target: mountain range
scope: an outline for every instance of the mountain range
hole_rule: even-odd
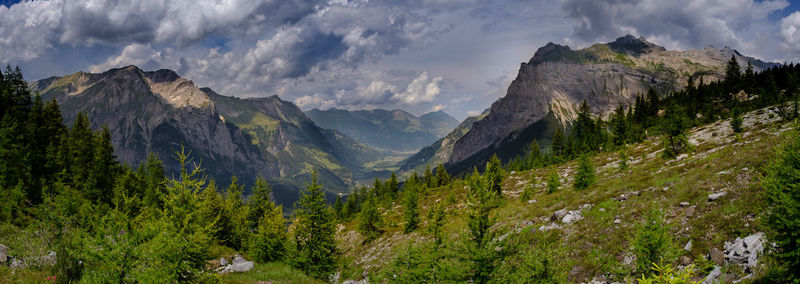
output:
[[[315,109],[305,112],[316,124],[322,127],[339,131],[374,148],[379,149],[390,154],[398,152],[415,152],[439,139],[451,132],[459,123],[456,119],[444,112],[440,111],[426,113],[418,117],[403,110],[387,110],[379,109],[350,111],[333,108],[325,110]]]
[[[32,89],[40,93],[44,99],[54,98],[60,103],[65,121],[70,125],[80,111],[89,115],[93,128],[105,126],[110,130],[115,153],[122,162],[135,166],[145,160],[149,152],[156,153],[162,160],[169,174],[176,174],[179,167],[172,154],[182,147],[191,152],[194,162],[206,169],[205,174],[224,188],[235,174],[243,184],[250,184],[260,175],[271,181],[277,202],[290,205],[297,196],[297,189],[309,180],[312,171],[316,171],[320,181],[331,192],[344,192],[349,190],[355,178],[364,171],[362,164],[382,159],[379,152],[336,131],[319,127],[296,106],[275,96],[251,99],[222,96],[207,88],[199,88],[191,81],[181,77],[171,70],[143,71],[133,65],[96,74],[82,72],[60,77],[52,77],[30,83]]]
[[[638,95],[653,87],[661,94],[684,88],[690,76],[695,82],[720,80],[724,75],[725,64],[732,56],[743,66],[751,64],[756,72],[775,65],[742,55],[730,48],[716,49],[710,46],[700,50],[669,51],[644,39],[628,35],[607,43],[600,43],[578,50],[552,43],[539,48],[528,62],[521,63],[518,75],[509,86],[506,95],[495,102],[480,115],[467,118],[461,124],[444,112],[431,112],[418,117],[401,110],[368,110],[352,111],[336,109],[303,111],[295,105],[275,96],[245,99],[218,94],[209,88],[199,88],[191,81],[170,70],[144,71],[135,66],[113,69],[97,74],[81,72],[32,82],[31,87],[46,99],[55,98],[61,105],[64,118],[70,124],[80,112],[88,114],[94,128],[109,127],[116,154],[122,161],[135,166],[145,160],[149,151],[159,154],[170,174],[175,174],[179,166],[172,157],[173,152],[184,146],[218,184],[225,185],[234,174],[246,185],[260,175],[271,181],[278,201],[285,204],[293,201],[299,188],[309,179],[312,171],[316,171],[321,183],[331,192],[348,192],[357,182],[388,174],[386,170],[376,171],[374,166],[392,160],[390,168],[405,173],[444,162],[450,172],[458,173],[484,163],[493,153],[506,160],[525,152],[528,144],[535,139],[546,149],[556,128],[568,130],[580,103],[585,100],[595,116],[605,117],[620,105],[630,106]],[[400,162],[394,160],[416,152]]]

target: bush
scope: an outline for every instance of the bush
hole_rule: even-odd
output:
[[[742,126],[743,120],[737,109],[734,109],[732,112],[730,124],[732,129],[735,133],[741,133],[743,130]]]
[[[795,281],[800,280],[800,235],[797,234],[800,230],[800,135],[797,129],[788,134],[788,141],[776,150],[775,159],[767,166],[765,176],[762,182],[765,199],[770,206],[764,217],[765,223],[773,232],[770,238],[778,245],[774,255],[787,269],[788,273],[787,277]]]
[[[642,273],[647,273],[652,266],[659,263],[670,254],[671,245],[671,239],[667,228],[663,222],[661,212],[657,210],[652,210],[646,214],[644,222],[636,226],[634,238],[632,242],[634,251],[637,258],[636,262],[638,271]]]

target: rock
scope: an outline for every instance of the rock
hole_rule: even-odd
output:
[[[49,265],[51,266],[55,265],[57,260],[57,256],[55,252],[54,251],[50,251],[48,254],[41,257],[41,264],[45,265]]]
[[[717,279],[721,274],[721,271],[719,266],[715,266],[713,270],[706,276],[701,284],[713,284],[718,282]]]
[[[548,231],[553,229],[557,229],[562,228],[556,223],[551,223],[547,225],[543,225],[538,228],[539,231]]]
[[[684,250],[688,252],[689,251],[691,251],[692,247],[692,242],[690,239],[685,246],[684,249]]]
[[[621,224],[622,220],[618,218],[615,218],[613,222],[615,224]]]
[[[555,211],[551,217],[551,221],[553,221],[562,220],[562,219],[566,214],[567,216],[568,210],[566,209],[563,209]]]
[[[579,210],[573,210],[572,211],[568,211],[568,213],[561,219],[562,223],[569,224],[577,221],[583,219],[583,217]]]
[[[688,207],[685,212],[685,216],[688,218],[690,218],[694,216],[696,210],[695,207]]]
[[[722,276],[722,283],[730,283],[736,279],[736,278],[735,274],[729,273],[727,273]]]
[[[25,263],[21,260],[17,258],[13,258],[11,259],[10,268],[14,269],[19,268],[23,268],[25,267]]]
[[[722,192],[710,194],[708,197],[708,201],[711,202],[716,200],[728,194],[724,191],[720,191]]]
[[[254,263],[252,261],[248,261],[238,254],[236,254],[232,262],[231,266],[231,270],[234,272],[245,272],[250,270],[254,267]]]
[[[0,244],[0,263],[4,263],[7,261],[8,257],[8,247],[7,247],[4,245]]]
[[[681,265],[686,266],[688,266],[692,264],[693,263],[692,259],[686,256],[682,256],[680,259]]]
[[[685,201],[684,202],[680,202],[679,205],[682,207],[686,207],[690,206],[690,203]]]
[[[223,257],[221,257],[219,261],[220,265],[221,266],[225,266],[229,264],[227,260]]]
[[[614,198],[614,199],[619,201],[623,201],[627,200],[628,196],[626,194],[622,194],[619,196]]]
[[[688,154],[684,154],[686,153],[682,154],[681,154],[676,157],[676,160],[679,161],[680,161],[688,157]]]
[[[532,204],[537,202],[537,200],[533,199],[532,200],[528,200],[528,204]]]
[[[743,238],[736,238],[733,242],[725,244],[726,255],[730,263],[740,265],[744,265],[750,271],[757,267],[759,257],[763,252],[766,241],[764,233],[759,232]]]
[[[712,248],[709,253],[709,257],[712,261],[718,265],[723,265],[725,261],[725,255],[723,252],[716,248]]]

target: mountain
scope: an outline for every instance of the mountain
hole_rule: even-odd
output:
[[[439,164],[443,164],[448,162],[454,146],[455,142],[469,132],[475,122],[480,120],[488,115],[488,109],[479,115],[475,116],[470,116],[463,121],[454,129],[444,137],[425,147],[413,155],[405,159],[399,163],[399,172],[406,172],[416,170],[420,173],[424,171],[427,164],[433,167]]]
[[[756,72],[775,65],[745,56],[727,47],[721,50],[709,46],[701,50],[671,51],[640,38],[627,35],[609,43],[599,43],[580,50],[573,50],[566,46],[550,43],[538,49],[530,60],[521,64],[518,75],[510,85],[505,96],[493,103],[487,116],[474,123],[470,131],[454,144],[448,168],[456,172],[471,168],[484,162],[493,154],[498,154],[504,160],[524,152],[526,145],[536,138],[543,147],[549,145],[550,139],[557,128],[569,128],[570,122],[575,118],[579,104],[585,99],[594,115],[605,117],[620,105],[631,106],[637,94],[642,94],[652,87],[662,94],[681,89],[686,86],[689,75],[698,83],[701,79],[705,82],[717,81],[723,78],[726,63],[733,55],[742,67],[751,62]]]
[[[174,152],[183,146],[220,186],[226,186],[234,173],[244,185],[252,183],[258,175],[274,182],[276,200],[289,205],[296,196],[296,190],[308,180],[311,169],[315,169],[328,190],[344,192],[352,185],[353,173],[361,172],[361,164],[382,158],[376,151],[335,131],[324,129],[314,124],[298,107],[275,96],[257,99],[241,99],[218,95],[208,88],[200,89],[191,81],[170,70],[143,71],[133,65],[96,74],[81,72],[61,77],[53,77],[30,83],[31,87],[46,99],[54,98],[60,103],[65,121],[70,125],[79,112],[87,113],[94,128],[105,126],[109,128],[116,154],[122,162],[135,166],[146,159],[149,151],[158,154],[170,174],[176,174],[180,166],[172,157]]]
[[[333,108],[326,110],[313,109],[305,113],[321,127],[338,130],[346,135],[375,148],[390,152],[399,152],[416,151],[430,144],[449,133],[452,129],[458,125],[458,121],[443,111],[431,112],[418,117],[401,110],[386,110],[380,109],[351,111]]]

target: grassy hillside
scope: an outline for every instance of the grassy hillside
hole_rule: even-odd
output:
[[[504,200],[491,212],[497,223],[490,229],[498,235],[513,241],[517,255],[512,254],[506,259],[525,258],[520,252],[537,252],[548,246],[547,253],[556,257],[549,259],[553,274],[563,281],[576,282],[595,280],[630,281],[637,277],[632,242],[636,228],[653,209],[659,212],[669,233],[668,263],[677,266],[681,261],[694,264],[694,278],[705,277],[714,265],[706,257],[711,248],[723,249],[725,242],[766,230],[758,219],[765,207],[759,182],[763,168],[773,154],[772,149],[786,139],[782,134],[791,128],[791,124],[779,121],[778,115],[768,108],[744,114],[744,132],[738,135],[732,133],[728,119],[692,129],[689,139],[695,150],[674,160],[664,160],[659,156],[661,148],[659,136],[631,147],[626,151],[630,159],[626,170],[620,170],[618,153],[598,154],[591,159],[597,170],[597,184],[578,192],[571,187],[576,169],[576,161],[524,172],[509,172],[503,183]],[[338,235],[340,247],[347,262],[342,276],[356,279],[368,274],[371,282],[393,281],[392,263],[412,263],[409,252],[432,241],[424,216],[421,228],[407,235],[402,232],[402,206],[394,203],[391,208],[380,208],[384,219],[384,233],[376,240],[366,242],[357,231],[355,221],[341,225]],[[423,194],[420,203],[422,215],[435,203],[446,203],[447,222],[444,227],[447,242],[457,243],[467,232],[465,185],[461,180],[446,187],[434,188]],[[570,224],[550,220],[553,213],[561,209],[578,210],[583,218]],[[557,172],[563,185],[554,193],[547,194],[547,175]],[[746,275],[742,267],[727,264],[721,267],[723,274],[733,274],[737,279]],[[716,201],[708,201],[710,193],[727,192]],[[527,187],[532,197],[525,199],[519,198]],[[511,269],[511,261],[500,263],[500,269]],[[687,252],[684,248],[689,240],[693,244]]]

